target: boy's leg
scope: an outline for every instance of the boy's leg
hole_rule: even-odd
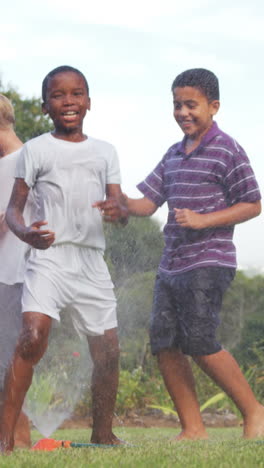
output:
[[[187,439],[207,439],[208,437],[202,419],[199,408],[199,404],[197,399],[194,380],[191,368],[187,357],[183,355],[181,351],[175,349],[161,350],[157,355],[159,368],[163,377],[166,387],[174,404],[178,414],[182,428],[182,432],[176,437],[176,440]]]
[[[201,369],[209,376],[225,391],[238,407],[244,419],[244,437],[249,438],[260,437],[264,437],[264,407],[256,399],[247,381],[241,371],[236,361],[229,352],[222,350],[211,355],[199,356],[195,356],[194,359]]]
[[[47,347],[48,341],[48,337],[52,319],[48,316],[40,313],[32,312],[25,312],[23,315],[23,322],[22,329],[16,349],[13,357],[12,362],[5,379],[4,394],[0,428],[0,448],[2,452],[12,451],[14,444],[14,429],[20,413],[26,393],[31,383],[33,374],[33,367],[42,357]]]
[[[30,425],[28,417],[21,411],[18,418],[15,428],[14,439],[14,446],[20,448],[24,447],[28,447],[28,449],[31,445]],[[3,397],[3,393],[1,390],[0,395],[0,415],[2,411]]]
[[[118,385],[119,371],[119,346],[117,332],[117,328],[105,330],[104,335],[96,336],[88,336],[88,341],[91,355],[94,367],[92,377],[92,401],[93,429],[91,439],[91,443],[110,444],[118,444],[123,443],[112,433],[112,423]]]
[[[180,318],[186,307],[179,307],[180,303],[181,297],[188,298],[188,293],[182,293],[182,279],[181,275],[169,276],[158,274],[155,283],[152,314],[151,319],[150,336],[152,353],[157,356],[159,368],[164,380],[167,389],[178,413],[182,428],[182,432],[174,440],[189,439],[204,439],[208,437],[202,420],[197,399],[194,380],[190,364],[187,358],[180,350],[181,338],[181,323]]]
[[[30,448],[31,446],[30,425],[29,419],[23,411],[21,411],[18,418],[15,428],[14,437],[14,447],[23,448]]]
[[[0,408],[2,407],[3,397],[3,391],[5,372],[10,362],[14,352],[20,331],[22,327],[21,301],[22,293],[22,283],[18,283],[10,285],[0,283],[0,360],[1,364],[0,371]],[[30,428],[29,420],[26,415],[21,412],[15,430],[15,447],[31,447]]]

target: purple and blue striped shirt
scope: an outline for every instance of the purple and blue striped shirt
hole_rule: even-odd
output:
[[[148,175],[146,179],[137,186],[141,192],[159,207],[166,201],[169,209],[167,222],[164,228],[164,234],[165,246],[159,268],[163,272],[170,274],[176,274],[196,268],[211,266],[236,267],[236,251],[233,242],[233,236],[234,226],[219,227],[197,230],[182,227],[176,222],[173,208],[187,208],[199,213],[207,213],[221,210],[240,202],[255,202],[261,199],[260,191],[248,158],[245,152],[237,142],[218,128],[217,124],[213,122],[212,126],[204,136],[199,146],[190,154],[186,156],[184,149],[185,138],[180,142],[171,146],[153,172]]]

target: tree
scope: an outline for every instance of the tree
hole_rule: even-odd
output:
[[[243,329],[240,343],[238,344],[233,353],[238,360],[243,366],[248,367],[255,364],[257,361],[257,354],[258,350],[264,350],[264,320],[255,319],[247,320]],[[264,373],[264,351],[262,354],[262,367]]]
[[[136,273],[126,280],[118,289],[116,293],[117,297],[117,309],[121,350],[121,361],[122,367],[132,370],[140,365],[144,364],[145,355],[148,349],[149,337],[148,333],[150,314],[152,307],[154,283],[155,281],[155,271]]]
[[[154,218],[135,218],[131,217],[127,226],[123,228],[118,225],[105,224],[105,230],[107,247],[105,257],[113,280],[116,287],[117,306],[121,351],[121,366],[130,370],[144,364],[146,354],[149,348],[148,344],[149,340],[148,334],[150,313],[152,306],[152,301],[155,277],[162,252],[164,243],[159,223]]]
[[[5,87],[0,79],[0,93],[6,96],[12,102],[15,112],[15,120],[16,118],[15,129],[16,133],[23,142],[49,131],[53,129],[53,125],[49,117],[43,115],[41,108],[41,99],[33,97],[31,98],[23,98],[16,89],[11,86]]]
[[[218,340],[228,349],[232,349],[238,344],[241,338],[242,330],[244,325],[247,306],[248,286],[249,282],[245,275],[241,272],[238,272],[234,280],[224,296],[221,312],[221,323],[218,332]]]
[[[154,218],[135,218],[131,217],[127,226],[123,228],[119,226],[108,224],[105,225],[106,245],[107,246],[105,256],[107,262],[113,279],[117,287],[121,284],[128,278],[137,272],[141,273],[149,271],[156,271],[159,263],[163,247],[163,238],[159,223]]]
[[[264,302],[263,287],[264,289],[264,277],[259,275],[249,278],[242,272],[238,271],[234,280],[224,297],[221,315],[221,323],[218,334],[220,342],[223,343],[226,348],[233,349],[241,346],[242,342],[245,344],[246,335],[249,333],[251,337],[250,339],[254,341],[252,333],[253,322],[264,324],[263,316]],[[257,326],[256,327],[256,338],[258,337]],[[252,326],[247,325],[252,321]]]

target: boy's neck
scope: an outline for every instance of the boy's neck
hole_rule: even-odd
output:
[[[0,129],[0,158],[7,156],[7,155],[16,151],[23,145],[22,141],[18,138],[13,129],[9,128],[7,129]]]
[[[51,132],[52,136],[58,139],[59,139],[71,142],[80,142],[84,141],[88,138],[87,135],[83,134],[83,132],[78,130],[79,131],[68,131],[70,132],[61,131],[57,129],[55,129],[55,130]]]
[[[201,140],[195,140],[188,138],[187,138],[185,142],[185,153],[188,155],[196,149],[199,145]]]
[[[194,138],[186,136],[184,147],[185,149],[185,153],[188,155],[196,149],[200,144],[203,138],[208,132],[211,128],[213,124],[213,121],[212,121],[210,126],[201,134],[198,136]]]

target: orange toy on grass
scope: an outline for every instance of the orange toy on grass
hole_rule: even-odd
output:
[[[87,447],[96,448],[105,448],[120,447],[120,445],[97,444],[89,443],[77,443],[69,441],[50,439],[52,438],[43,438],[45,439],[41,439],[30,449],[33,450],[52,451],[59,448],[83,448]]]

